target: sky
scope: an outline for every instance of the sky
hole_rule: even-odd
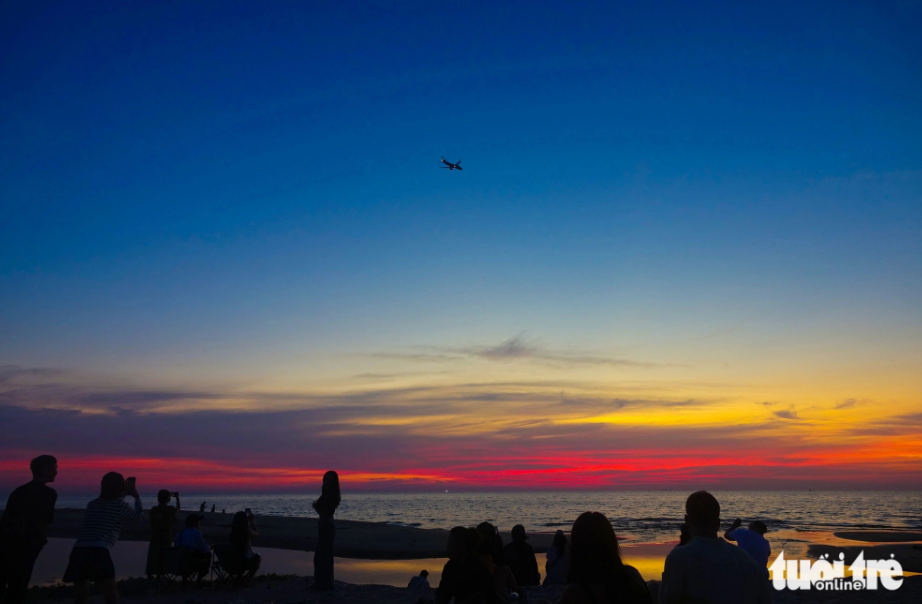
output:
[[[137,476],[141,486],[222,491],[314,490],[324,470],[337,469],[347,490],[739,488],[922,488],[922,37],[922,4],[916,2],[562,3],[13,2],[0,8],[0,492],[28,480],[28,459],[47,452],[59,457],[58,491],[93,490],[107,470]],[[442,155],[465,170],[440,170]]]

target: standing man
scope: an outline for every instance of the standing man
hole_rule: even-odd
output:
[[[32,481],[15,489],[9,497],[0,524],[0,600],[10,604],[21,604],[25,602],[28,588],[35,561],[46,542],[46,526],[52,523],[57,496],[56,491],[46,485],[54,481],[58,471],[56,458],[50,455],[42,455],[31,460]]]

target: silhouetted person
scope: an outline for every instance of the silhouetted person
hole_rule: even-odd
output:
[[[206,508],[206,501],[203,501],[200,506],[199,511],[199,513],[204,513]]]
[[[513,527],[511,534],[512,541],[503,548],[503,557],[506,563],[510,568],[519,586],[531,586],[540,585],[540,575],[534,551],[531,545],[527,543],[528,536],[523,525],[518,524]]]
[[[691,535],[689,531],[686,523],[683,523],[680,527],[680,540],[678,545],[683,546],[687,544],[691,539]]]
[[[78,537],[73,547],[63,578],[63,582],[74,583],[76,602],[82,604],[88,599],[90,581],[94,581],[108,604],[113,604],[119,600],[113,563],[109,552],[119,538],[121,526],[124,520],[136,520],[143,517],[143,511],[134,478],[126,479],[118,472],[109,472],[102,478],[100,497],[89,502]],[[134,498],[134,507],[123,500],[127,494]]]
[[[544,583],[546,585],[556,584],[563,585],[567,584],[567,576],[570,560],[570,550],[568,541],[562,530],[557,530],[552,545],[548,550],[546,554],[547,559],[545,568],[546,572]]]
[[[158,492],[158,505],[152,507],[149,513],[152,532],[149,547],[146,568],[146,575],[151,576],[159,576],[165,573],[166,569],[164,565],[163,554],[165,550],[171,547],[172,541],[172,528],[176,522],[178,513],[181,509],[181,505],[178,492],[173,492],[163,489]],[[172,496],[176,498],[176,507],[169,505]]]
[[[494,579],[494,588],[498,596],[502,597],[508,592],[518,591],[518,585],[510,568],[503,560],[503,553],[502,540],[496,527],[488,522],[483,522],[475,528],[478,540],[476,552],[481,562]]]
[[[748,529],[740,528],[742,523],[742,519],[736,519],[729,529],[724,534],[724,538],[728,540],[737,542],[739,548],[747,553],[767,572],[767,563],[771,553],[771,548],[768,540],[763,537],[767,530],[767,526],[761,521],[754,521],[750,524]]]
[[[261,555],[252,551],[252,540],[258,537],[258,531],[255,524],[255,517],[249,509],[245,512],[237,512],[233,517],[230,541],[232,546],[237,554],[242,557],[243,561],[242,567],[245,573],[243,580],[246,585],[250,586],[255,575],[261,564]]]
[[[431,587],[430,586],[428,579],[429,574],[427,570],[422,570],[419,575],[412,577],[407,587],[413,589],[419,588],[423,588],[427,589]]]
[[[31,460],[30,467],[33,480],[15,489],[9,496],[0,524],[0,601],[6,600],[9,604],[22,604],[25,600],[35,561],[46,543],[46,526],[52,523],[57,495],[47,484],[53,482],[57,474],[57,461],[52,455],[43,455]]]
[[[197,581],[200,585],[209,572],[212,558],[211,547],[205,540],[201,530],[201,525],[203,518],[202,514],[191,513],[186,517],[185,526],[176,536],[173,543],[175,547],[184,547],[188,553],[189,567],[197,575]]]
[[[313,589],[325,591],[333,589],[334,571],[333,548],[335,537],[334,513],[341,502],[341,498],[338,474],[334,471],[327,471],[323,477],[321,497],[312,504],[319,516],[318,525],[318,539],[314,557],[314,580]]]
[[[651,598],[644,580],[635,568],[622,562],[616,535],[608,519],[599,512],[585,512],[576,519],[572,528],[570,562],[568,577],[569,584],[557,604],[651,604]]]
[[[455,602],[478,601],[487,604],[501,604],[502,600],[496,592],[493,578],[481,560],[477,552],[482,540],[480,533],[475,529],[468,529],[459,526],[451,529],[448,542],[448,560],[443,569],[441,579],[435,595],[435,604],[447,604],[454,598]]]
[[[216,505],[214,503],[211,508],[211,513],[215,513],[216,509]]]
[[[769,582],[765,578],[764,570],[748,554],[718,537],[720,506],[716,499],[707,491],[697,491],[687,498],[685,520],[692,538],[685,546],[674,548],[667,556],[659,592],[659,604],[676,604],[692,601],[708,602],[712,604],[766,604],[770,602]]]

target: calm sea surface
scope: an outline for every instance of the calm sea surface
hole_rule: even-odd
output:
[[[337,517],[341,519],[392,523],[425,528],[449,528],[456,525],[472,526],[487,520],[506,530],[520,523],[533,532],[552,532],[559,528],[567,530],[578,515],[586,510],[600,511],[611,520],[620,539],[625,542],[660,542],[675,540],[684,514],[684,501],[689,493],[677,491],[648,491],[608,492],[570,492],[363,494],[345,493]],[[737,517],[746,521],[761,519],[774,531],[825,531],[849,528],[919,528],[922,517],[922,492],[824,491],[801,492],[785,491],[712,491],[722,506],[721,517],[728,522]],[[184,509],[196,509],[206,500],[209,512],[213,503],[219,513],[223,509],[230,513],[250,507],[256,515],[313,516],[311,503],[320,494],[181,495]],[[92,497],[60,496],[57,507],[83,508]],[[141,494],[146,509],[155,502],[154,494]]]

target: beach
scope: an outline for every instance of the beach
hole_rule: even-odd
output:
[[[416,603],[419,597],[431,598],[432,594],[412,592],[403,587],[412,575],[425,568],[430,572],[430,585],[437,586],[444,563],[448,531],[444,529],[420,528],[376,522],[338,520],[335,548],[337,578],[346,580],[337,584],[336,602]],[[307,590],[312,580],[312,555],[317,531],[316,518],[265,516],[257,519],[260,535],[254,546],[264,557],[262,573],[287,576],[286,580],[265,578],[250,589],[235,591],[225,588],[173,593],[125,593],[125,600],[148,604],[180,604],[191,600],[205,604],[248,604],[268,602],[291,604],[326,601],[326,597]],[[887,558],[894,552],[906,572],[922,573],[922,535],[917,531],[874,530],[869,531],[804,532],[802,547],[785,550],[789,552],[803,552],[813,558],[826,553],[844,552],[849,562],[862,550],[867,558]],[[33,584],[49,584],[60,578],[70,547],[80,528],[84,510],[57,509],[54,524],[48,529],[51,542],[37,565]],[[832,592],[778,592],[773,594],[773,602],[918,602],[922,596],[922,577],[909,576],[899,590],[891,592],[881,589],[874,593]],[[148,521],[142,520],[124,523],[120,541],[113,552],[120,578],[142,575],[149,530]],[[621,549],[625,562],[638,568],[645,580],[655,582],[661,577],[663,561],[676,542],[623,544]],[[205,538],[219,543],[227,541],[232,514],[206,513],[202,528]],[[538,554],[539,566],[543,568],[543,556],[553,537],[553,533],[530,533],[529,540]],[[529,589],[529,602],[535,602],[542,597],[553,603],[563,590],[558,585]],[[504,541],[509,542],[509,533],[503,533]],[[180,515],[180,526],[186,512]]]

